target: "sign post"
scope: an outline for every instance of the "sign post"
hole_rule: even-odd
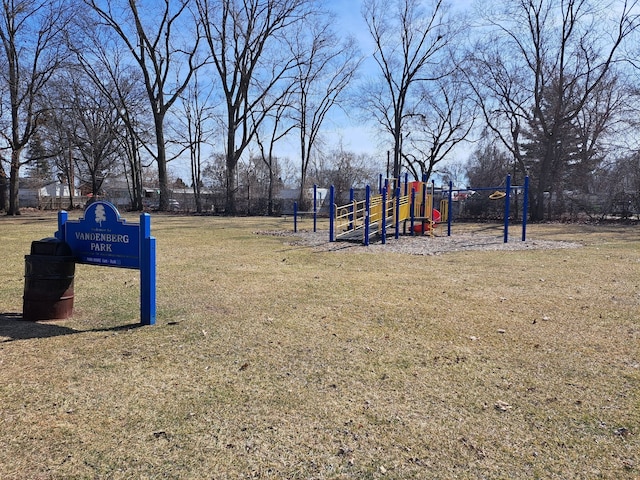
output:
[[[92,265],[135,269],[140,270],[140,312],[142,325],[154,325],[156,318],[156,239],[151,236],[151,219],[149,214],[140,214],[140,224],[130,224],[121,218],[117,208],[109,202],[99,201],[93,203],[86,208],[83,217],[70,222],[67,211],[60,211],[58,215],[58,230],[55,235],[60,240],[64,241],[70,246],[77,263]]]

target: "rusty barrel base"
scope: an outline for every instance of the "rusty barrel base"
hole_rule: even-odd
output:
[[[23,305],[23,320],[29,321],[52,320],[57,320],[69,318],[73,312],[73,297],[61,298],[57,300],[41,300],[24,298]]]
[[[32,321],[65,319],[71,316],[73,311],[74,291],[75,258],[68,256],[25,255],[25,286],[23,300],[23,320]]]

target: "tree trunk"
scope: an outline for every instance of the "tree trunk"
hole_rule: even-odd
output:
[[[7,211],[7,202],[8,180],[4,169],[0,164],[0,211]]]
[[[66,174],[67,184],[69,191],[69,200],[68,209],[73,211],[74,205],[74,187],[75,181],[73,167],[73,161],[71,151],[69,151],[69,171],[67,176]]]
[[[236,215],[236,180],[237,162],[235,147],[235,137],[236,129],[232,128],[235,124],[231,110],[229,109],[228,121],[230,126],[227,132],[226,177],[226,196],[225,215]]]
[[[530,217],[531,221],[543,221],[545,218],[545,192],[550,192],[551,179],[550,178],[550,165],[551,163],[547,154],[541,164],[537,173],[537,179],[532,190],[532,197],[531,212]]]
[[[236,177],[237,163],[232,155],[227,157],[226,186],[226,196],[225,215],[236,215],[236,205],[235,196],[236,190],[235,183]]]
[[[126,142],[127,150],[127,154],[130,170],[130,177],[131,183],[130,187],[131,209],[134,211],[143,211],[143,192],[141,164],[139,154],[137,148],[138,148],[132,128],[127,135],[128,138]],[[126,163],[125,165],[125,173],[126,171]]]
[[[19,180],[20,158],[21,148],[16,150],[12,150],[10,175],[9,190],[9,209],[7,213],[9,215],[20,215],[19,202]]]
[[[274,174],[273,170],[272,159],[270,155],[269,162],[269,173],[268,196],[268,209],[267,213],[269,217],[273,215],[273,188]]]
[[[160,193],[159,206],[159,211],[167,211],[169,206],[169,198],[170,194],[169,190],[167,168],[166,151],[164,139],[164,131],[163,126],[164,118],[164,114],[155,113],[154,116],[157,150],[157,154],[156,158],[158,171],[158,180]]]

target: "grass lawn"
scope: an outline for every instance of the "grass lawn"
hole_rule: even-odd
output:
[[[293,238],[254,234],[259,230],[292,230],[291,219],[152,216],[152,233],[157,239],[157,325],[139,328],[139,272],[81,265],[76,266],[74,316],[66,320],[36,323],[21,321],[24,263],[31,241],[52,235],[57,228],[55,215],[32,215],[0,219],[0,285],[0,479],[409,479],[640,479],[640,226],[529,225],[528,239],[580,241],[582,248],[515,251],[465,251],[427,257],[394,253],[359,254],[317,251],[292,242]]]

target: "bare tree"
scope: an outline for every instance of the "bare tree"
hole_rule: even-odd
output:
[[[196,73],[192,82],[187,89],[181,101],[182,113],[175,121],[176,137],[182,137],[178,142],[188,150],[190,159],[192,189],[194,194],[196,210],[197,213],[202,213],[202,198],[201,191],[203,184],[202,170],[203,166],[202,149],[209,141],[215,129],[210,125],[213,107],[211,103],[212,90],[210,86],[203,89]]]
[[[623,42],[638,26],[638,17],[633,14],[635,2],[615,2],[615,8],[586,0],[518,0],[507,3],[501,12],[491,8],[483,16],[486,23],[495,33],[493,40],[499,45],[492,49],[487,43],[476,46],[474,56],[478,61],[473,83],[485,87],[485,92],[478,91],[485,119],[512,152],[516,161],[526,168],[532,177],[531,200],[531,220],[544,219],[544,193],[559,188],[555,180],[576,152],[571,135],[578,118],[606,79],[617,59],[618,52]],[[486,91],[495,93],[496,97],[486,97]],[[528,144],[526,153],[522,151],[523,143]],[[491,57],[484,55],[485,51],[491,51]],[[527,138],[522,137],[526,129]]]
[[[9,124],[0,129],[1,134],[10,150],[9,201],[8,215],[20,215],[18,196],[20,167],[29,161],[22,158],[22,152],[45,119],[46,111],[41,108],[42,102],[38,101],[45,87],[61,63],[63,54],[63,46],[61,34],[68,25],[68,10],[63,0],[56,1],[46,0],[26,0],[18,2],[3,0],[0,15],[0,39],[2,43],[2,63],[6,68],[0,76],[9,99],[3,96],[3,110],[9,111]]]
[[[434,81],[421,83],[418,90],[419,95],[415,113],[410,117],[408,124],[411,132],[408,143],[410,147],[403,155],[408,167],[412,172],[415,178],[430,178],[437,165],[450,156],[456,147],[466,140],[474,125],[477,114],[477,109],[472,94],[458,69],[451,72],[445,72]],[[449,70],[453,60],[442,68]]]
[[[54,158],[59,179],[66,181],[70,191],[69,208],[73,208],[73,194],[76,178],[90,185],[92,194],[98,196],[103,180],[115,171],[121,151],[119,136],[123,127],[119,112],[112,105],[109,98],[96,89],[93,83],[83,70],[77,66],[66,64],[50,82],[46,90],[47,116],[35,138],[40,142],[40,158]]]
[[[78,30],[82,32],[81,41],[75,38],[68,38],[69,49],[74,53],[76,62],[103,97],[109,100],[109,108],[119,113],[120,119],[124,128],[118,131],[122,154],[122,168],[126,175],[132,210],[143,210],[143,165],[143,159],[156,156],[152,146],[154,137],[147,132],[154,130],[146,88],[141,70],[129,61],[126,47],[119,42],[117,33],[111,29],[96,29],[92,20],[88,16],[76,15],[75,20],[78,25]]]
[[[336,149],[319,156],[313,166],[310,175],[317,184],[326,186],[333,185],[335,189],[336,201],[343,204],[349,201],[350,188],[363,188],[367,185],[377,184],[379,168],[375,159],[366,154],[358,154],[344,149],[340,144]]]
[[[290,81],[282,81],[292,75],[298,58],[281,53],[288,50],[287,37],[290,31],[312,13],[315,0],[196,0],[204,28],[206,39],[225,99],[226,159],[226,214],[234,214],[238,162],[270,110],[281,102]]]
[[[464,72],[469,86],[473,92],[481,115],[484,121],[485,130],[484,135],[490,133],[495,136],[509,153],[520,171],[526,172],[526,168],[522,148],[523,131],[526,127],[530,114],[530,105],[532,97],[530,90],[526,88],[525,73],[526,69],[517,67],[508,59],[504,58],[506,45],[496,33],[491,31],[490,35],[475,43],[471,49],[471,53],[465,64]]]
[[[111,174],[118,160],[118,154],[120,150],[119,133],[122,128],[120,112],[113,108],[108,98],[95,91],[92,84],[88,82],[86,78],[72,71],[70,75],[77,74],[68,79],[68,91],[71,95],[68,108],[62,112],[62,120],[67,126],[69,137],[77,155],[75,163],[78,168],[78,174],[91,184],[91,192],[95,198],[99,193],[106,177]]]
[[[84,0],[105,24],[116,32],[140,69],[153,115],[156,144],[155,160],[157,164],[160,193],[160,210],[167,210],[169,206],[169,183],[167,173],[167,164],[168,160],[165,137],[165,119],[168,111],[186,88],[194,72],[203,63],[198,60],[198,48],[200,40],[199,23],[193,18],[189,9],[190,0],[166,0],[148,5],[149,11],[140,11],[138,2],[134,0],[108,0],[104,2],[95,0]]]
[[[138,75],[130,71],[124,71],[114,77],[114,95],[112,99],[120,116],[124,128],[120,130],[120,143],[123,154],[122,162],[127,181],[132,210],[139,211],[143,209],[144,184],[144,168],[148,168],[153,162],[150,152],[147,146],[152,140],[149,132],[152,128],[145,113],[144,98],[138,90]]]
[[[299,134],[301,168],[299,202],[302,206],[305,200],[304,194],[307,181],[307,172],[318,136],[329,112],[335,107],[339,106],[344,93],[354,76],[362,60],[354,39],[350,37],[341,42],[330,27],[334,20],[330,17],[322,22],[316,20],[300,25],[298,31],[292,40],[292,55],[300,55],[297,65],[292,106],[294,121]]]
[[[5,159],[0,156],[0,211],[5,211],[7,208],[7,200],[8,182],[8,178],[6,172],[4,168]]]
[[[509,153],[498,145],[491,141],[482,141],[474,150],[471,154],[466,164],[466,170],[465,175],[468,180],[468,187],[473,188],[503,185],[506,176],[510,171],[511,158]]]
[[[374,57],[381,74],[381,80],[370,84],[366,87],[363,97],[363,106],[393,138],[393,177],[399,178],[402,155],[402,144],[406,131],[408,118],[415,113],[413,94],[416,86],[423,82],[433,80],[442,74],[434,68],[440,61],[446,45],[453,40],[454,31],[447,17],[447,10],[442,0],[437,0],[427,9],[421,0],[363,0],[363,14],[375,46]]]
[[[292,92],[284,95],[279,103],[269,110],[268,117],[262,124],[262,128],[256,130],[255,139],[259,149],[262,162],[266,168],[268,173],[267,204],[267,214],[271,216],[274,212],[274,199],[276,183],[276,177],[279,173],[280,167],[280,160],[274,154],[274,150],[276,143],[283,139],[294,129],[295,125],[288,115],[291,105],[290,97],[292,96]]]

